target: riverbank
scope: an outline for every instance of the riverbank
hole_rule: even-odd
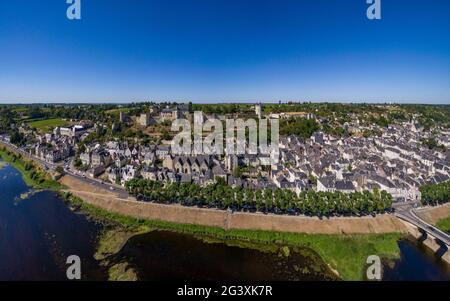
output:
[[[24,160],[22,156],[17,154],[13,151],[9,150],[4,147],[0,147],[0,159],[9,164],[18,170],[21,174],[23,179],[27,186],[31,187],[35,189],[47,189],[57,191],[66,187],[59,182],[52,179],[44,170],[31,160]]]
[[[104,190],[94,186],[86,184],[70,176],[66,176],[60,181],[70,188],[67,191],[75,195],[78,200],[83,200],[84,208],[97,216],[117,221],[128,228],[147,226],[150,229],[160,229],[196,235],[201,237],[218,239],[225,244],[241,244],[244,248],[256,243],[256,249],[265,250],[269,245],[306,247],[315,251],[333,270],[337,271],[341,278],[347,280],[362,280],[366,258],[370,255],[376,254],[382,257],[396,259],[400,256],[397,241],[404,236],[404,225],[393,216],[386,215],[377,217],[321,219],[244,213],[237,213],[231,214],[225,211],[147,203],[135,201],[131,196],[126,199],[118,197],[114,192]],[[246,228],[253,226],[257,229]],[[237,224],[239,228],[232,228]]]
[[[152,231],[152,229],[144,225],[140,225],[125,217],[121,218],[115,216],[111,216],[107,211],[101,211],[94,207],[87,204],[81,199],[71,195],[70,193],[58,192],[59,196],[64,200],[71,211],[78,213],[93,221],[100,226],[101,230],[97,238],[96,246],[96,250],[93,258],[98,261],[100,265],[106,268],[108,276],[108,280],[113,281],[138,281],[136,272],[132,269],[127,261],[123,261],[117,262],[113,257],[120,252],[129,239],[134,236]]]
[[[445,219],[450,218],[450,202],[445,204],[433,207],[427,207],[416,210],[416,214],[425,221],[430,224],[435,224],[441,220]]]
[[[61,179],[61,183],[68,187],[67,191],[72,193],[91,204],[109,211],[140,219],[159,220],[184,224],[193,224],[216,227],[224,229],[256,230],[316,234],[363,234],[406,233],[406,229],[403,223],[397,219],[394,215],[386,214],[376,216],[358,217],[343,217],[325,218],[268,214],[243,212],[231,212],[223,210],[152,203],[138,201],[133,197],[129,196],[125,198],[118,193],[87,184],[80,180],[70,176],[66,176]]]
[[[357,235],[340,235],[289,233],[284,232],[253,230],[238,230],[234,229],[226,230],[216,227],[187,224],[181,224],[163,221],[138,219],[111,212],[88,203],[69,193],[65,193],[64,197],[88,214],[100,219],[104,219],[116,222],[129,231],[158,230],[166,230],[195,235],[205,239],[212,238],[226,244],[257,248],[263,251],[268,251],[270,246],[275,245],[280,248],[305,247],[313,250],[334,270],[338,272],[340,277],[345,280],[359,280],[363,278],[366,259],[370,255],[376,254],[383,258],[395,259],[399,257],[399,250],[397,242],[404,235],[399,233]]]
[[[423,219],[430,224],[434,225],[441,230],[450,233],[450,203],[445,204],[434,207],[427,207],[416,211],[418,216]]]

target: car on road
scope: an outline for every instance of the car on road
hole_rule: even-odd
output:
[[[115,189],[113,187],[109,187],[109,189],[113,191]]]

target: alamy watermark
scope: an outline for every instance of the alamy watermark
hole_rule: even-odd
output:
[[[366,2],[369,6],[366,13],[368,19],[371,20],[380,20],[381,18],[381,0],[366,0]]]
[[[66,271],[66,275],[67,279],[72,280],[80,280],[81,278],[81,260],[79,256],[75,255],[69,255],[66,261],[66,264],[70,264]]]
[[[66,0],[66,3],[69,4],[68,9],[67,7],[66,15],[69,20],[80,20],[81,18],[81,0]]]
[[[365,263],[369,265],[366,271],[366,276],[368,280],[381,280],[382,278],[382,266],[380,257],[376,255],[369,255]]]
[[[279,119],[272,119],[262,118],[257,121],[254,119],[227,119],[223,121],[213,118],[208,119],[204,122],[202,112],[196,111],[193,116],[193,129],[189,120],[185,119],[177,119],[173,121],[171,130],[175,132],[180,131],[171,142],[171,153],[177,155],[242,155],[247,154],[260,156],[261,164],[266,165],[277,164],[279,159]],[[268,133],[270,129],[270,145],[268,142]],[[224,124],[226,129],[224,136]],[[204,132],[208,134],[204,138]],[[225,139],[226,147],[224,147],[224,141]]]
[[[380,20],[381,18],[381,0],[365,0],[368,5],[367,12],[366,10],[366,15],[369,20]],[[66,15],[69,20],[81,20],[81,0],[66,0],[66,3],[69,5],[66,12]]]

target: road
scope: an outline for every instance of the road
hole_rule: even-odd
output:
[[[52,170],[56,170],[55,169],[57,165],[49,163],[37,157],[31,155],[25,151],[19,148],[14,145],[4,141],[0,141],[0,144],[2,144],[10,148],[19,153],[23,156],[30,159],[31,160],[33,160],[37,162],[48,169]]]
[[[94,179],[78,174],[77,171],[74,171],[69,168],[64,168],[65,173],[85,183],[101,189],[112,191],[111,187],[113,187],[113,191],[119,196],[117,197],[125,199],[130,196],[125,189],[116,185],[109,184],[102,181],[98,179]],[[45,161],[37,157],[32,155],[10,143],[4,141],[0,141],[0,143],[8,147],[21,154],[25,157],[36,162],[47,169],[51,170],[55,170],[57,166],[63,166],[60,164],[53,164]]]
[[[67,171],[66,169],[66,173],[71,176],[77,179],[95,187],[111,191],[111,184],[108,184],[96,179],[87,178],[74,173],[75,172]],[[130,196],[126,190],[122,188],[115,186],[113,191],[119,198],[126,199]]]
[[[422,219],[415,213],[414,208],[414,203],[402,203],[404,204],[399,204],[395,206],[395,215],[399,218],[408,222],[423,230],[428,234],[434,237],[444,243],[448,246],[450,246],[450,235],[429,224]]]

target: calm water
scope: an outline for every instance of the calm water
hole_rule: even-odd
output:
[[[401,252],[401,260],[397,261],[394,267],[385,266],[384,273],[384,280],[396,280],[419,281],[427,280],[440,281],[450,281],[450,266],[441,260],[431,251],[422,244],[417,241],[411,240],[403,240],[398,242]]]
[[[261,280],[331,280],[336,278],[321,260],[314,259],[314,254],[303,256],[296,254],[287,258],[273,253],[264,253],[256,250],[230,246],[220,243],[206,243],[192,236],[162,231],[154,232],[133,237],[129,241],[118,255],[118,260],[126,258],[138,272],[139,279],[148,280],[183,280],[196,281],[200,280],[227,281],[240,280],[244,281]]]
[[[44,191],[36,193],[27,199],[21,200],[19,196],[29,190],[18,172],[9,165],[0,170],[0,280],[66,280],[66,258],[71,255],[78,255],[82,263],[82,272],[86,279],[106,279],[106,274],[94,259],[93,255],[95,251],[96,239],[99,230],[98,226],[81,215],[73,213],[53,192]]]
[[[79,255],[82,263],[82,276],[84,280],[107,280],[107,271],[93,257],[101,226],[81,215],[73,212],[54,193],[46,191],[37,193],[21,201],[20,195],[29,191],[18,172],[9,165],[0,169],[0,280],[66,280],[66,258],[70,255]],[[146,280],[317,280],[330,279],[330,275],[321,261],[310,256],[292,255],[288,258],[280,257],[275,254],[268,254],[254,250],[228,246],[216,243],[212,244],[206,243],[192,236],[162,231],[156,231],[151,233],[136,236],[129,240],[121,252],[113,256],[112,262],[127,261],[137,271],[139,279]],[[385,267],[385,280],[450,280],[450,270],[419,244],[402,240],[399,244],[403,258],[390,268]]]

